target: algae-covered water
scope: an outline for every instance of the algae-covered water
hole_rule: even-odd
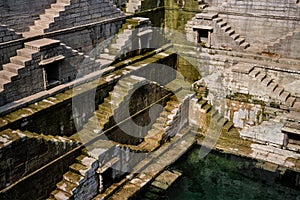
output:
[[[209,200],[230,200],[234,199],[249,200],[277,200],[300,200],[300,191],[298,191],[296,187],[294,189],[284,186],[282,182],[287,182],[284,184],[290,184],[293,180],[283,176],[279,172],[275,173],[262,170],[255,167],[256,163],[253,161],[231,155],[211,153],[203,159],[199,159],[199,149],[198,148],[191,150],[191,153],[180,160],[174,167],[176,169],[183,172],[183,176],[168,190],[165,197],[161,199],[180,200],[190,200],[194,199]]]

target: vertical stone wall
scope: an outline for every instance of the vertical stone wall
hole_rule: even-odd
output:
[[[120,19],[109,22],[107,22],[96,24],[93,26],[88,26],[77,30],[71,31],[64,31],[58,34],[51,34],[50,37],[54,39],[57,39],[69,46],[75,49],[88,55],[104,41],[118,32],[119,28],[121,28],[123,21],[123,19]]]
[[[65,7],[65,11],[60,13],[59,17],[55,18],[53,23],[50,23],[48,29],[45,29],[45,32],[49,32],[72,27],[82,25],[99,21],[106,19],[122,16],[124,15],[119,9],[108,0],[80,0],[82,1],[75,0],[71,0],[71,4]]]
[[[266,47],[263,45],[268,45],[272,42],[276,41],[279,38],[285,35],[290,32],[295,30],[295,28],[300,26],[299,20],[295,20],[279,18],[258,17],[254,16],[244,16],[240,15],[240,16],[232,14],[221,14],[222,17],[227,20],[234,29],[238,33],[246,37],[250,43],[255,45],[257,47],[263,49]]]
[[[16,31],[21,32],[28,30],[28,27],[33,24],[34,20],[38,19],[38,16],[43,13],[45,9],[50,7],[51,4],[55,2],[55,0],[45,0],[41,1],[31,0],[14,0],[12,1],[1,1],[0,4],[0,23],[3,24],[7,25],[11,28],[15,29]]]
[[[13,40],[15,40],[21,38],[22,36],[21,34],[17,34],[13,29],[8,28],[8,26],[4,25],[0,25],[0,43],[7,42]]]
[[[0,147],[2,155],[0,162],[0,190],[8,186],[49,162],[71,150],[73,148],[77,146],[77,144],[71,140],[60,137],[51,137],[28,132],[27,131],[23,132],[18,130],[16,131],[9,129],[0,132],[0,139],[1,143]]]
[[[269,0],[258,1],[247,0],[243,1],[233,0],[226,1],[214,0],[205,0],[212,8],[214,10],[219,12],[220,16],[228,21],[235,31],[240,34],[246,37],[249,43],[254,45],[258,48],[262,48],[270,43],[275,41],[279,38],[292,31],[300,25],[299,21],[299,17],[300,7],[295,0],[280,1],[274,0],[269,1]]]
[[[296,59],[300,59],[300,52],[299,48],[300,42],[300,28],[299,28],[292,32],[288,32],[287,34],[280,38],[276,40],[273,44],[271,42],[271,47],[268,47],[266,50],[272,53],[278,54],[283,57],[286,57]]]

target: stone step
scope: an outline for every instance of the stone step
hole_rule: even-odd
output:
[[[52,18],[50,19],[37,20],[33,23],[35,24],[31,27],[36,27],[40,26],[38,27],[43,27],[43,29],[49,28],[49,24],[53,22],[54,22],[54,18]],[[37,28],[33,28],[33,29],[38,30]]]
[[[37,57],[38,55],[36,54],[40,53],[36,50],[25,48],[17,50],[17,55],[20,56],[31,59]]]
[[[212,20],[215,21],[217,23],[221,22],[222,20],[223,22],[223,19],[219,17]]]
[[[279,100],[283,101],[284,103],[290,95],[290,93],[285,91],[281,93],[279,97]]]
[[[235,30],[231,29],[229,29],[226,33],[230,36],[234,34],[235,32]]]
[[[221,27],[223,27],[227,25],[227,22],[222,21],[217,24]]]
[[[63,191],[57,189],[55,190],[52,192],[51,191],[51,196],[55,198],[57,200],[70,200],[72,195],[69,194]]]
[[[3,67],[3,69],[10,72],[18,74],[17,73],[20,71],[18,70],[24,69],[26,68],[22,65],[20,65],[12,63],[7,63],[9,64],[4,64]]]
[[[55,14],[59,15],[59,11],[60,12],[63,10],[56,8],[48,8],[50,9],[45,9],[45,14],[46,14],[57,15]]]
[[[40,35],[43,35],[45,33],[41,30],[33,30],[35,31],[32,30],[27,32],[22,33],[23,37],[28,38],[28,37],[32,37]]]
[[[273,93],[276,97],[280,96],[284,90],[284,88],[283,88],[279,86],[277,87],[276,88]]]
[[[278,86],[278,84],[274,82],[271,82],[267,87],[272,91],[274,91]]]
[[[19,74],[15,73],[5,70],[1,70],[0,73],[0,79],[2,79],[6,80],[11,81],[15,80],[18,76],[18,75]]]
[[[231,26],[227,25],[226,26],[222,26],[224,27],[220,28],[226,32],[230,30],[231,30]]]
[[[259,68],[255,68],[249,73],[249,77],[250,76],[254,78],[260,74],[261,70]]]
[[[261,82],[267,77],[265,73],[262,73],[258,74],[255,78],[255,79],[260,81]]]
[[[63,10],[61,11],[65,10],[65,7],[71,4],[61,3],[53,3],[55,4],[51,4],[51,8],[58,9],[59,10]]]
[[[77,185],[72,183],[65,180],[64,180],[60,181],[60,182],[56,184],[57,189],[66,193],[70,195],[71,197],[73,194],[75,190],[76,192],[77,186]]]
[[[286,101],[286,103],[290,106],[288,107],[292,107],[296,101],[296,98],[291,96],[289,96]]]
[[[86,172],[88,168],[85,166],[79,163],[73,163],[73,164],[69,166],[70,171],[79,175],[84,176],[86,175]]]
[[[234,33],[236,34],[232,34],[230,37],[234,40],[237,40],[240,36],[241,35]]]
[[[228,119],[227,119],[222,116],[222,117],[218,119],[218,124],[222,126],[223,128],[226,123],[227,123]]]
[[[291,110],[294,111],[300,112],[300,101],[296,101],[292,107]]]
[[[103,59],[114,61],[116,58],[116,56],[110,54],[102,53],[104,54],[100,54],[100,58]]]
[[[40,51],[48,49],[53,49],[51,48],[58,47],[60,44],[60,42],[61,41],[52,39],[44,38],[42,39],[41,39],[25,43],[25,48],[31,49],[33,50]]]
[[[15,56],[10,58],[10,62],[18,65],[27,66],[31,61],[31,59],[29,58],[24,57],[20,56]]]
[[[34,31],[39,31],[44,33],[44,30],[48,28],[48,27],[47,23],[46,25],[38,25],[30,26],[29,29],[30,29],[29,32]]]
[[[229,121],[228,120],[224,126],[223,125],[223,129],[225,132],[229,132],[234,126],[233,122]]]
[[[212,106],[208,104],[207,104],[202,108],[206,114],[207,113],[212,109]]]
[[[57,3],[60,3],[71,4],[71,0],[56,0]]]
[[[201,107],[202,108],[207,104],[207,100],[201,99],[202,100],[198,101],[198,103]]]
[[[218,110],[212,110],[212,112],[211,117],[214,118],[218,116],[219,114]]]
[[[245,38],[238,37],[240,38],[234,40],[240,45],[245,42]]]
[[[240,45],[243,49],[247,49],[246,48],[250,47],[250,44],[246,42],[244,42]]]
[[[47,14],[42,14],[39,16],[41,21],[46,21],[48,20],[53,21],[57,16],[58,18],[59,14],[49,13]],[[36,21],[38,21],[37,19]]]

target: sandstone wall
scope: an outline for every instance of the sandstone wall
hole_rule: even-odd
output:
[[[115,5],[111,4],[109,0],[80,0],[82,1],[75,0],[71,0],[71,5],[65,7],[65,11],[61,12],[59,16],[54,19],[54,23],[50,23],[48,29],[45,29],[45,32],[49,32],[57,30],[62,29],[73,27],[95,22],[115,17],[123,16],[123,13]]]
[[[274,43],[271,47],[267,48],[267,51],[278,54],[283,57],[293,58],[296,59],[300,59],[300,53],[299,49],[300,41],[300,33],[299,29],[294,32],[290,32],[285,35]]]
[[[230,0],[226,1],[214,0],[206,0],[214,11],[218,11],[221,16],[227,20],[236,32],[246,37],[246,38],[251,45],[260,48],[262,48],[270,43],[283,36],[289,32],[294,30],[298,26],[300,25],[299,21],[299,17],[300,7],[296,2],[296,0],[289,0],[285,1],[273,0],[269,1],[267,0],[259,1],[245,0],[247,1]],[[283,51],[289,51],[288,56],[291,51],[291,47],[287,48],[283,48]],[[297,49],[293,47],[292,51],[297,51]]]
[[[21,35],[16,33],[14,30],[9,28],[5,25],[0,25],[0,43],[18,39],[22,37]]]
[[[48,163],[58,157],[64,154],[76,146],[77,144],[70,140],[60,137],[48,137],[28,132],[15,131],[8,129],[0,133],[1,146],[0,146],[2,155],[0,163],[0,187],[1,189],[12,184],[37,169]]]
[[[75,162],[75,158],[81,153],[80,149],[71,152],[67,155],[57,161],[45,166],[43,170],[38,171],[27,178],[22,180],[14,185],[8,190],[4,191],[0,194],[0,198],[3,199],[46,199],[49,195],[49,194],[56,186],[55,184],[61,180],[63,174],[69,169],[69,165]]]
[[[248,41],[252,46],[264,49],[265,45],[269,45],[270,43],[275,41],[279,38],[296,29],[295,28],[300,26],[299,20],[272,19],[272,18],[250,16],[236,16],[229,14],[223,14],[219,16],[221,16],[228,21],[235,31],[241,35],[245,36]],[[296,47],[292,50],[297,52]]]
[[[9,27],[14,29],[19,32],[22,32],[28,29],[29,26],[33,24],[34,20],[36,20],[41,13],[47,8],[49,8],[51,4],[55,2],[55,0],[45,0],[41,1],[31,0],[15,0],[11,1],[1,1],[0,4],[0,23],[3,24],[8,25]]]

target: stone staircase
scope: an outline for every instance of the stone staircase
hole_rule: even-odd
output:
[[[61,12],[65,11],[66,7],[70,5],[71,4],[71,0],[56,0],[56,3],[51,4],[51,8],[45,10],[45,13],[40,15],[38,20],[35,20],[33,25],[29,27],[29,31],[23,33],[23,37],[31,37],[44,34],[44,30],[49,28],[50,24],[55,22],[55,17],[58,17],[60,13]]]
[[[33,132],[17,130],[7,129],[0,132],[0,150],[3,154],[0,162],[1,166],[1,170],[3,170],[2,177],[3,178],[0,184],[0,190],[12,184],[19,179],[23,178],[33,172],[35,172],[41,168],[46,164],[54,160],[60,156],[64,154],[77,147],[80,144],[76,141],[66,137],[49,135],[38,134]],[[11,152],[19,152],[13,158],[19,162],[16,163],[14,162],[9,165],[3,163],[11,159]],[[48,152],[47,156],[44,152]]]
[[[234,126],[233,122],[230,121],[223,116],[218,110],[214,109],[212,105],[203,97],[200,97],[198,100],[198,105],[200,105],[200,110],[201,108],[202,112],[206,113],[207,117],[206,116],[208,127],[208,132],[216,131],[220,132],[225,133],[229,132]]]
[[[203,9],[202,10],[208,7],[209,5],[203,0],[198,0],[199,8],[199,9]]]
[[[60,182],[56,184],[56,189],[53,191],[48,199],[54,199],[58,200],[67,199],[90,199],[97,194],[99,185],[98,184],[98,180],[96,177],[96,171],[99,167],[99,161],[93,157],[88,155],[83,152],[82,154],[75,159],[75,163],[69,166],[69,171],[64,174],[63,178]]]
[[[300,29],[296,29],[293,31],[289,32],[285,35],[273,42],[270,42],[269,46],[268,44],[266,48],[267,52],[268,50],[272,52],[272,50],[280,49],[281,45],[283,41],[289,40],[296,36],[296,34],[299,34],[300,30]]]
[[[213,21],[215,22],[216,26],[220,30],[232,39],[237,45],[243,49],[247,49],[250,45],[249,43],[245,41],[245,38],[241,36],[237,33],[235,31],[225,20],[218,15],[216,15],[215,17],[214,15]]]
[[[282,108],[292,108],[296,100],[296,98],[294,97],[287,91],[284,88],[274,81],[274,79],[270,77],[258,67],[253,66],[255,65],[249,64],[240,64],[235,66],[232,69],[233,72],[241,73],[249,75],[253,80],[258,81],[261,85],[269,94],[268,94],[270,98],[276,101],[275,103],[279,103]]]
[[[34,61],[40,57],[39,51],[33,48],[29,43],[25,43],[25,47],[19,50],[17,50],[17,55],[10,58],[10,63],[8,63],[3,65],[3,70],[0,71],[0,92],[3,92],[5,88],[6,88],[15,80],[20,78],[19,74],[25,73],[23,72],[26,71],[26,67],[29,67]],[[54,43],[50,45],[54,45],[58,42],[52,42]],[[43,40],[46,41],[47,39]]]
[[[131,52],[139,49],[138,44],[137,38],[137,34],[140,28],[144,29],[143,31],[146,33],[150,33],[152,32],[150,24],[149,18],[135,17],[137,18],[127,19],[126,21],[122,26],[122,27],[119,31],[114,37],[108,45],[104,48],[104,53],[103,51],[100,55],[100,59],[104,59],[109,61],[112,62],[118,59],[121,59],[126,58],[127,54]]]
[[[98,122],[99,120],[99,126],[100,130],[104,131],[110,128],[114,123],[114,116],[115,118],[118,114],[118,121],[121,120],[119,121],[125,120],[122,118],[127,116],[123,116],[121,115],[125,113],[119,113],[119,109],[125,101],[129,101],[130,98],[135,90],[141,86],[146,84],[147,82],[145,78],[143,78],[135,76],[129,76],[118,81],[118,84],[115,86],[113,91],[109,92],[109,96],[105,98],[103,103],[98,106],[98,110],[96,111],[95,112],[96,119]],[[95,119],[91,119],[91,120],[95,120]]]

